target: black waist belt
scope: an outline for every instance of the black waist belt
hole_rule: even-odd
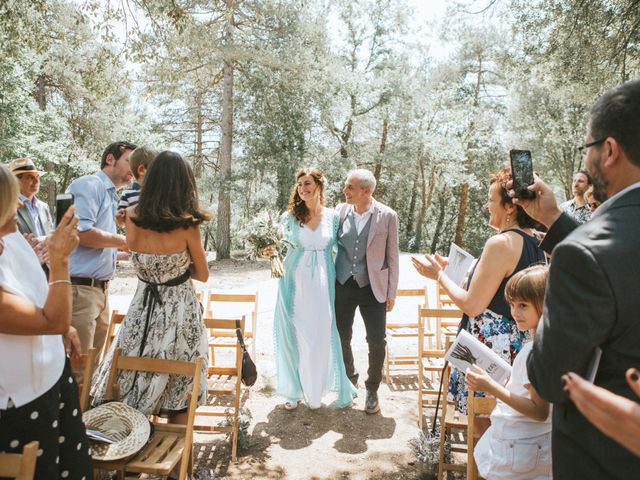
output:
[[[179,276],[162,283],[152,283],[139,277],[137,278],[146,284],[143,296],[143,306],[147,307],[147,311],[144,329],[139,352],[139,356],[142,356],[143,350],[147,339],[151,314],[152,314],[156,303],[162,305],[163,303],[158,290],[158,286],[177,286],[184,283],[190,279],[191,273],[188,268],[184,273]]]
[[[109,282],[108,280],[104,281],[91,278],[79,277],[71,276],[70,279],[72,285],[89,286],[99,288],[104,290],[107,289]]]

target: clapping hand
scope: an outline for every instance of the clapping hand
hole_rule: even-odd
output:
[[[422,275],[433,280],[437,280],[440,271],[447,267],[448,262],[447,259],[437,254],[433,255],[425,255],[424,257],[428,262],[424,262],[413,256],[411,258],[414,268]]]
[[[122,208],[116,212],[115,218],[116,224],[120,227],[125,227],[126,221],[126,209]]]
[[[26,239],[36,254],[39,260],[41,265],[49,263],[49,256],[48,249],[46,245],[45,241],[41,240],[35,235],[32,233],[24,234],[25,239]]]

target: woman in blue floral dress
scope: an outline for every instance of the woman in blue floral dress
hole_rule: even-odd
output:
[[[437,280],[453,301],[464,313],[460,325],[511,364],[522,346],[527,334],[519,331],[504,296],[504,289],[507,282],[513,275],[531,265],[545,262],[544,254],[533,234],[533,229],[537,224],[521,207],[514,205],[507,192],[506,185],[511,178],[511,168],[504,168],[491,176],[488,200],[485,206],[490,215],[489,225],[499,232],[488,239],[478,260],[470,274],[466,290],[455,284],[443,271],[447,261],[438,255],[426,257],[426,263],[414,258],[413,263],[418,272],[427,277]],[[457,409],[466,415],[467,409],[467,390],[464,373],[453,368],[449,385],[449,393],[457,403]]]

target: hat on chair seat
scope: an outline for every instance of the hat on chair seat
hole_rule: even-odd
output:
[[[151,425],[148,418],[141,412],[121,402],[109,402],[87,411],[83,415],[83,421],[87,429],[96,431],[113,439],[115,443],[109,443],[90,439],[91,455],[94,460],[107,461],[120,460],[135,455],[145,446],[151,435]]]

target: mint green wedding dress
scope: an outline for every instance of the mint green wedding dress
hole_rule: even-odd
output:
[[[334,305],[335,289],[335,269],[333,253],[337,247],[338,213],[331,209],[324,208],[323,219],[315,231],[305,225],[301,227],[288,212],[281,216],[285,239],[291,242],[284,264],[285,274],[280,280],[274,319],[274,340],[277,371],[277,392],[289,402],[305,401],[311,408],[318,408],[323,397],[330,392],[337,393],[336,406],[341,409],[350,406],[357,392],[346,375],[339,336],[336,326]]]

